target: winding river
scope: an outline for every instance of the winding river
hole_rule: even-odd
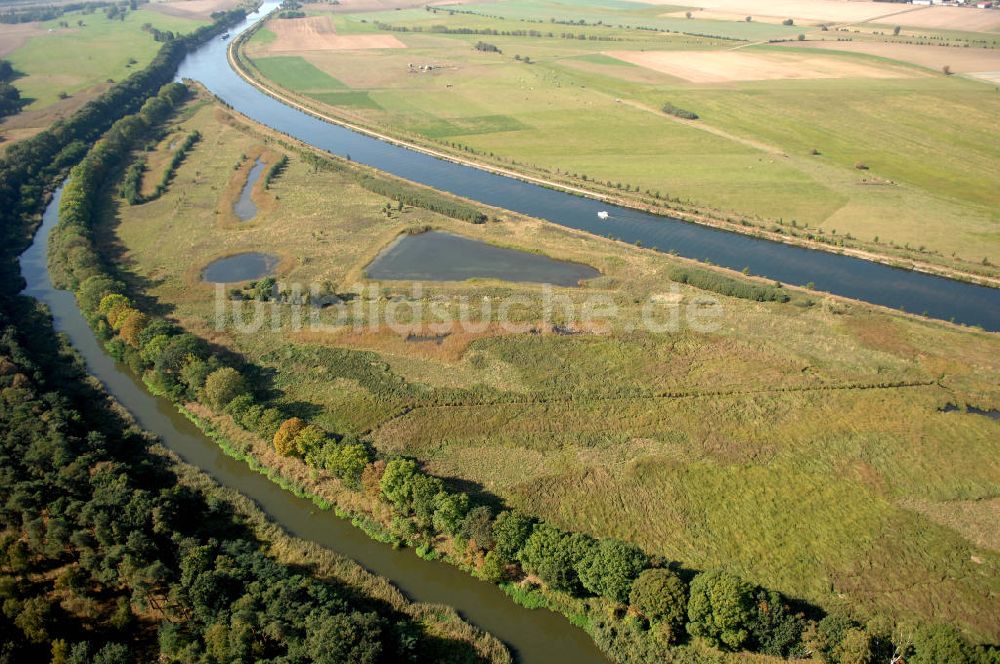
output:
[[[620,207],[559,191],[441,159],[380,140],[319,119],[279,102],[250,85],[229,67],[226,51],[228,42],[215,39],[187,57],[178,70],[178,78],[195,79],[237,111],[258,122],[324,150],[454,194],[598,235],[611,235],[630,243],[636,243],[738,270],[747,267],[754,274],[792,284],[813,284],[817,290],[942,319],[1000,332],[1000,289],[979,286],[823,251],[802,248]],[[247,29],[277,5],[270,1],[231,32],[235,35]],[[609,212],[607,221],[597,217],[600,211]]]
[[[353,559],[371,571],[392,581],[412,600],[455,606],[466,619],[503,640],[523,664],[572,663],[586,664],[607,662],[589,636],[560,615],[547,610],[529,610],[517,605],[495,585],[478,580],[446,562],[420,560],[411,549],[396,549],[372,539],[346,520],[284,490],[242,462],[226,456],[217,445],[178,412],[168,400],[151,395],[125,365],[116,362],[101,346],[79,311],[73,293],[53,288],[47,269],[48,237],[57,220],[61,188],[44,212],[43,221],[30,248],[21,256],[21,271],[27,283],[24,293],[45,303],[50,308],[57,331],[65,333],[86,361],[88,371],[102,382],[111,394],[128,409],[143,428],[158,435],[167,447],[220,482],[250,497],[273,519],[293,535],[307,539]]]

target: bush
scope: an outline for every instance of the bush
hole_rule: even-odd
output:
[[[674,571],[667,569],[649,569],[642,572],[633,583],[629,598],[630,604],[650,622],[665,625],[669,630],[669,642],[674,642],[682,632],[687,615],[688,593],[688,586]]]
[[[576,570],[595,545],[591,539],[580,533],[567,533],[545,523],[538,523],[534,528],[532,533],[519,553],[519,557],[526,570],[537,575],[552,588],[575,595],[580,595],[583,588]]]
[[[579,576],[584,588],[595,594],[600,595],[621,603],[627,603],[633,580],[648,566],[648,558],[637,546],[613,539],[606,539],[599,541],[577,567]]]
[[[698,114],[678,107],[669,102],[665,102],[662,107],[663,112],[683,119],[692,120],[700,119],[699,118]]]
[[[696,268],[685,267],[672,269],[669,274],[672,280],[681,283],[686,283],[701,289],[707,290],[728,296],[758,301],[786,302],[791,298],[781,288],[773,286],[767,286],[746,281],[734,279],[713,271]]]
[[[297,452],[295,440],[298,435],[307,425],[303,420],[297,417],[293,417],[284,421],[280,426],[274,435],[273,442],[276,451],[280,454],[285,456],[289,456]]]
[[[692,636],[701,637],[714,646],[737,651],[749,641],[751,627],[755,617],[754,588],[751,584],[730,573],[719,570],[712,570],[697,575],[691,584],[688,606],[688,631]]]
[[[243,377],[237,370],[230,367],[224,367],[216,370],[207,376],[204,383],[204,392],[206,401],[210,407],[217,411],[221,411],[236,397],[247,392],[247,386]]]
[[[532,533],[534,522],[532,518],[515,511],[503,511],[498,514],[492,526],[492,534],[495,542],[494,549],[501,563],[508,564],[515,562],[518,554]]]
[[[782,21],[782,25],[787,26],[793,26],[794,24],[794,20],[790,18]]]

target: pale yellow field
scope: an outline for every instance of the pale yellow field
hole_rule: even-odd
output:
[[[895,17],[894,21],[902,25],[915,27],[946,30],[957,30],[975,32],[987,32],[1000,31],[1000,10],[985,10],[974,8],[946,7],[924,7]]]
[[[834,0],[701,0],[693,5],[706,10],[722,12],[740,16],[766,16],[838,23],[871,21],[876,18],[901,11],[904,7],[908,9],[910,5],[900,5],[862,1]],[[647,4],[658,5],[662,4],[677,5],[676,0],[641,0]]]
[[[610,51],[605,54],[618,59],[696,83],[722,83],[736,81],[791,79],[875,78],[911,78],[914,74],[900,68],[879,66],[826,56],[804,56],[800,54],[754,53],[743,51],[726,50],[701,52],[669,51]]]
[[[906,4],[872,2],[863,0],[701,0],[693,6],[705,11],[695,13],[700,18],[717,18],[725,20],[741,20],[746,16],[752,16],[756,21],[769,22],[776,18],[781,19],[791,18],[802,23],[843,23],[882,22],[922,28],[987,32],[1000,30],[1000,11],[979,9],[972,7],[916,7]],[[661,4],[676,5],[675,0],[640,0],[648,4],[657,5]],[[670,16],[684,15],[685,12],[672,12]]]
[[[789,45],[797,47],[806,47],[867,54],[887,58],[940,70],[947,64],[954,73],[976,73],[1000,71],[1000,50],[976,48],[943,48],[938,46],[880,42],[864,42],[860,41],[840,42],[830,40],[798,42]]]
[[[196,19],[208,19],[213,12],[222,11],[233,9],[239,4],[241,0],[168,0],[164,2],[151,2],[148,7],[167,15]]]
[[[311,51],[331,51],[406,48],[406,45],[393,35],[377,34],[338,35],[329,16],[324,15],[293,19],[281,19],[269,22],[268,27],[276,35],[276,39],[268,45],[267,52],[272,54]]]
[[[30,37],[47,33],[45,29],[39,26],[37,22],[14,24],[0,24],[0,57],[4,56],[14,51],[23,45]]]

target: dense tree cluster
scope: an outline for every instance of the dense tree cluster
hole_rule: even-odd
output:
[[[442,657],[433,640],[408,618],[335,583],[319,581],[269,557],[226,503],[180,485],[164,459],[146,454],[147,440],[118,420],[84,379],[84,369],[59,348],[47,320],[21,301],[19,326],[33,331],[28,343],[4,311],[0,318],[0,470],[0,601],[0,636],[6,661],[100,662],[112,664],[140,661],[227,662],[240,661],[377,663],[421,660],[422,656]]]
[[[0,119],[19,112],[23,103],[18,89],[11,84],[16,75],[16,73],[9,61],[0,59]]]
[[[265,190],[269,189],[271,184],[284,172],[289,162],[287,155],[283,154],[276,162],[269,167],[264,176],[262,182]]]
[[[779,286],[763,285],[728,277],[714,271],[691,267],[680,267],[672,269],[669,275],[673,281],[688,284],[704,290],[712,291],[723,295],[762,302],[787,302],[791,297]]]
[[[665,102],[661,109],[665,113],[682,119],[693,120],[699,119],[699,115],[693,112],[676,106],[669,102]]]

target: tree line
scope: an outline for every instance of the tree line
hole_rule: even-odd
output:
[[[433,633],[421,621],[352,585],[311,576],[307,571],[278,561],[220,494],[179,481],[167,457],[149,453],[150,439],[122,417],[93,382],[74,352],[56,336],[48,316],[34,301],[19,295],[22,280],[10,278],[0,288],[0,514],[0,656],[5,661],[49,661],[59,664],[121,664],[138,661],[228,662],[239,661],[323,662],[482,661],[467,645]],[[21,161],[6,155],[0,162],[0,191],[18,204],[0,207],[4,238],[0,258],[5,276],[17,274],[17,257],[29,239],[47,191],[87,149],[78,147],[93,128],[116,119],[111,110],[141,106],[140,116],[115,123],[116,132],[95,146],[91,166],[112,163],[107,151],[174,107],[183,88],[173,83],[145,103],[111,91],[102,102],[14,148]],[[149,78],[143,77],[130,90],[143,91]],[[76,197],[82,212],[89,215],[89,202]],[[98,109],[108,109],[109,117],[97,118]],[[17,200],[17,189],[30,194]]]
[[[479,208],[473,205],[446,195],[432,189],[423,187],[404,181],[367,173],[334,160],[306,152],[303,157],[314,169],[337,172],[348,176],[364,189],[410,206],[419,207],[447,216],[476,224],[486,223],[488,216]]]
[[[0,119],[19,112],[24,103],[20,96],[20,92],[12,83],[17,74],[10,62],[0,58]]]
[[[763,285],[744,280],[735,279],[713,271],[694,267],[678,267],[671,269],[669,276],[672,281],[683,283],[702,289],[718,293],[723,295],[762,302],[788,302],[791,298],[779,285]]]
[[[187,136],[179,145],[175,146],[168,162],[152,194],[145,196],[141,193],[143,178],[148,166],[146,158],[138,158],[131,163],[126,170],[119,189],[120,196],[131,205],[136,205],[155,200],[164,194],[176,173],[177,168],[182,164],[188,153],[201,138],[200,132],[196,130]]]

